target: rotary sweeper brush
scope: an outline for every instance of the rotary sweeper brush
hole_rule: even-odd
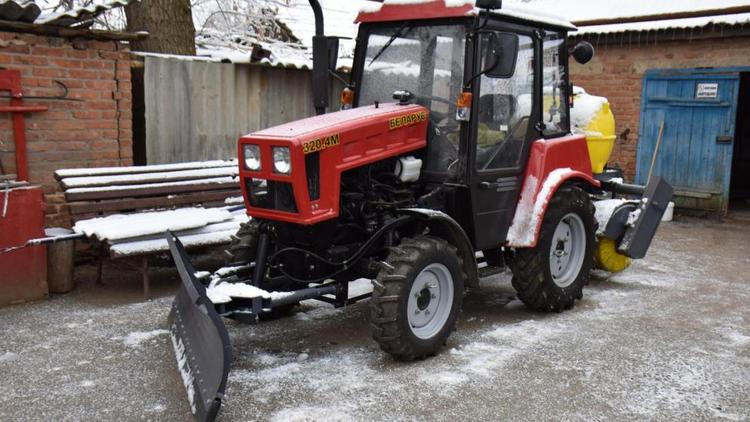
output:
[[[568,57],[585,64],[594,54],[590,44],[567,45],[567,34],[576,28],[566,21],[500,7],[500,0],[478,0],[474,3],[427,0],[423,3],[388,1],[358,13],[359,32],[351,78],[341,97],[341,111],[323,114],[328,105],[329,73],[334,70],[338,39],[324,36],[322,12],[317,0],[310,0],[317,21],[312,53],[314,101],[318,115],[244,136],[238,142],[241,185],[250,222],[241,227],[230,247],[228,266],[209,277],[198,277],[178,239],[168,232],[168,241],[182,281],[169,318],[174,349],[193,413],[202,420],[215,418],[222,400],[231,358],[229,338],[222,316],[250,323],[290,312],[300,301],[314,299],[339,307],[369,298],[371,335],[384,351],[401,360],[420,359],[437,353],[454,329],[466,288],[477,286],[479,278],[510,267],[518,298],[533,309],[555,312],[570,309],[579,298],[594,265],[612,271],[624,270],[630,259],[644,257],[673,192],[671,186],[656,177],[646,187],[623,184],[617,172],[604,169],[614,143],[614,121],[606,100],[574,89],[568,80]],[[350,280],[372,279],[373,293],[358,294],[349,291]],[[488,266],[478,269],[476,255],[480,250]],[[629,199],[612,199],[615,193]]]

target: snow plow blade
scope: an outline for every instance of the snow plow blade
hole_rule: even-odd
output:
[[[205,288],[195,277],[195,271],[189,261],[183,245],[169,230],[166,235],[170,250],[181,279],[181,285],[172,305],[168,319],[173,347],[179,371],[186,389],[192,413],[198,421],[213,421],[217,416],[223,397],[231,360],[231,346],[226,328],[207,296]]]

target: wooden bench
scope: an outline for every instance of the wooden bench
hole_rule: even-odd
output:
[[[184,219],[186,215],[195,217],[195,224],[176,224],[181,227],[174,231],[188,248],[212,246],[229,242],[241,223],[248,220],[241,209],[231,213],[227,210],[216,213],[201,209],[225,207],[230,203],[236,205],[241,194],[238,178],[238,166],[236,161],[211,161],[203,162],[127,167],[64,169],[57,170],[54,175],[63,189],[75,232],[86,234],[87,238],[99,247],[97,282],[102,283],[102,262],[107,256],[113,259],[132,257],[141,258],[141,271],[145,296],[149,296],[148,261],[149,256],[167,251],[168,247],[163,232],[180,221],[164,221],[171,219]],[[133,226],[132,236],[122,230],[118,231],[116,225],[123,227]],[[208,224],[201,224],[200,215],[210,215]]]

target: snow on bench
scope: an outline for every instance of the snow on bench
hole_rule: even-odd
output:
[[[106,253],[112,258],[141,256],[144,293],[148,297],[148,255],[169,251],[164,232],[171,230],[182,240],[184,247],[193,248],[226,244],[248,218],[243,208],[231,213],[224,201],[241,196],[237,161],[215,161],[144,166],[68,169],[56,170],[55,175],[63,189],[76,233],[81,233],[99,244],[101,249],[97,280],[101,283],[102,261]]]

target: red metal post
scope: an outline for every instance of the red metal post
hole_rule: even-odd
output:
[[[4,106],[0,107],[0,112],[8,112],[12,113],[15,149],[17,179],[23,181],[28,181],[28,167],[25,130],[24,113],[47,110],[47,106],[23,106],[23,94],[21,90],[21,79],[20,72],[16,70],[0,70],[0,91],[9,91],[11,96],[10,106]]]

